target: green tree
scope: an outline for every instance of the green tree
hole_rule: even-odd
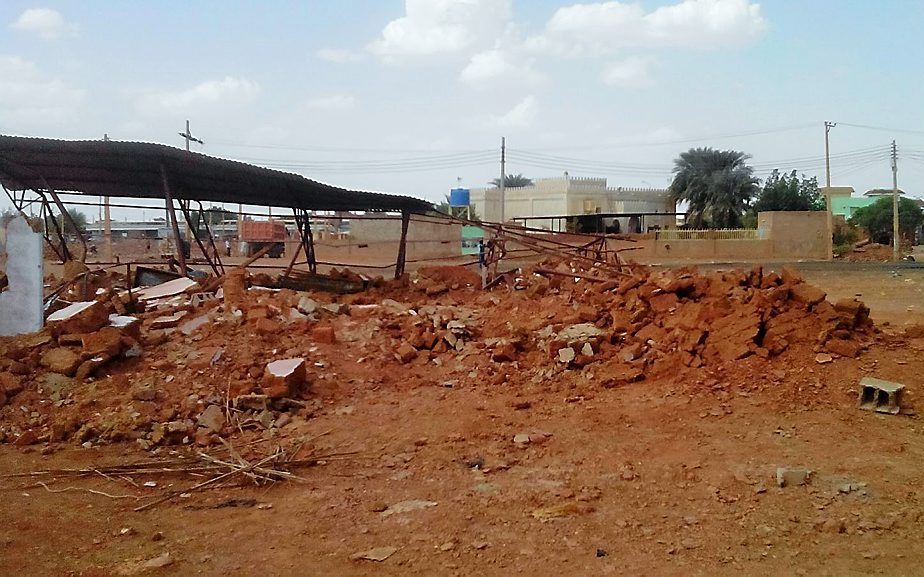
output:
[[[871,205],[856,210],[850,219],[850,223],[866,229],[874,242],[885,244],[891,244],[892,240],[893,201],[892,197],[882,197]],[[906,198],[899,198],[899,227],[900,235],[907,238],[911,237],[924,220],[924,214],[919,206],[913,200]]]
[[[509,174],[504,177],[504,184],[505,188],[516,188],[530,186],[534,184],[533,180],[521,174]],[[500,177],[490,180],[490,184],[496,188],[500,187]]]
[[[753,175],[753,169],[745,163],[751,157],[743,152],[728,150],[717,150],[710,148],[694,148],[682,153],[675,161],[674,178],[669,188],[675,202],[687,202],[687,222],[695,227],[734,228],[742,226],[743,216],[751,201],[759,190],[758,181]]]
[[[66,209],[70,219],[66,218],[59,214],[53,217],[63,232],[71,235],[86,232],[87,218],[85,214],[75,209]],[[54,230],[54,225],[51,220],[52,216],[48,216],[46,222],[48,230]],[[76,231],[74,227],[76,224]]]
[[[795,170],[781,174],[778,170],[774,170],[766,180],[760,193],[753,207],[754,212],[777,211],[820,211],[826,209],[825,200],[818,188],[817,177],[807,178],[803,174],[799,179]]]

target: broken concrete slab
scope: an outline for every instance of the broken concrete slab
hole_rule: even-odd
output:
[[[109,314],[104,304],[98,301],[81,301],[70,305],[49,315],[46,323],[50,333],[56,338],[63,334],[82,334],[96,331],[109,323]]]
[[[182,320],[188,313],[188,311],[182,310],[170,315],[158,317],[153,320],[150,327],[153,330],[165,329],[177,327]]]
[[[904,389],[904,385],[898,383],[870,377],[863,377],[860,382],[860,390],[858,404],[859,409],[891,414],[898,414],[901,410],[901,402]]]
[[[384,561],[396,552],[399,548],[390,546],[378,547],[355,553],[350,556],[350,560],[366,560],[378,562]]]
[[[293,358],[273,361],[267,364],[264,373],[262,388],[265,394],[272,398],[289,397],[298,392],[304,384],[306,379],[306,363],[304,358]]]
[[[138,301],[146,301],[160,299],[186,293],[200,286],[196,281],[185,277],[181,277],[161,284],[136,290],[133,295]]]
[[[138,317],[123,315],[111,314],[109,317],[109,326],[116,328],[124,335],[129,336],[137,340],[140,340],[141,321]]]
[[[809,483],[812,474],[811,470],[804,468],[797,468],[779,467],[776,471],[776,475],[777,485],[781,488],[792,486],[801,486]]]

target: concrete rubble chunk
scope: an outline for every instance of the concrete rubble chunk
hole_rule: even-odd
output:
[[[394,554],[398,549],[397,547],[389,546],[385,546],[383,547],[378,547],[363,551],[357,552],[350,556],[351,560],[366,560],[378,562],[384,561]]]
[[[118,356],[122,351],[124,347],[121,331],[115,327],[107,326],[95,332],[85,334],[81,336],[81,344],[86,355],[93,356],[103,356],[109,358]]]
[[[267,364],[264,373],[262,389],[271,398],[289,397],[300,391],[306,380],[306,363],[304,358],[292,358],[273,361]]]
[[[109,317],[109,326],[116,328],[123,334],[131,337],[140,340],[141,320],[137,317],[125,315],[111,314]]]
[[[98,301],[81,301],[70,305],[49,315],[47,319],[46,325],[50,333],[56,338],[63,334],[81,334],[93,332],[109,324],[109,314],[104,304]]]
[[[302,296],[299,300],[296,308],[302,313],[306,315],[310,315],[314,313],[318,310],[318,302],[311,298],[306,296]]]
[[[790,297],[796,301],[808,305],[815,305],[825,300],[826,293],[820,289],[810,284],[804,283],[800,283],[790,288]]]
[[[438,502],[423,500],[406,500],[393,504],[379,514],[383,517],[386,517],[397,514],[401,514],[424,509],[437,506]]]
[[[781,488],[792,486],[801,486],[809,483],[812,474],[811,470],[804,468],[797,468],[779,467],[776,471],[776,475],[777,485]]]
[[[225,274],[225,279],[222,285],[222,298],[224,302],[226,312],[239,308],[245,302],[246,284],[246,270],[242,268],[236,268]]]
[[[41,356],[41,365],[45,367],[50,371],[68,376],[73,376],[81,362],[79,355],[67,348],[63,347],[56,347],[44,351]]]
[[[198,416],[197,424],[200,428],[204,428],[213,433],[220,433],[224,427],[225,423],[225,415],[221,408],[217,405],[210,405]]]
[[[146,301],[160,299],[186,293],[199,288],[199,284],[195,281],[185,277],[181,277],[156,285],[136,290],[133,295],[138,301]]]
[[[185,322],[179,325],[179,331],[185,335],[190,335],[196,331],[196,330],[210,322],[208,315],[201,315]]]
[[[901,410],[901,403],[905,385],[872,377],[863,377],[860,382],[860,390],[858,404],[859,409],[891,414],[898,414]]]
[[[825,348],[828,352],[843,356],[841,357],[856,358],[862,352],[862,345],[855,341],[843,339],[833,338],[827,341]]]
[[[591,323],[581,323],[566,327],[558,332],[558,339],[567,343],[572,344],[576,342],[584,342],[590,339],[595,339],[603,336],[605,332]]]
[[[564,363],[569,363],[573,361],[576,357],[576,353],[572,347],[565,347],[558,350],[558,358],[559,362]]]
[[[418,354],[417,349],[413,347],[410,343],[404,342],[399,347],[396,351],[396,354],[400,361],[405,364],[415,359]]]

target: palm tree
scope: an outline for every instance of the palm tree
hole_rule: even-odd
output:
[[[669,189],[675,202],[686,201],[688,205],[687,214],[687,223],[695,227],[730,228],[741,227],[743,214],[758,191],[758,180],[753,175],[753,169],[745,163],[751,157],[743,152],[728,150],[722,151],[708,148],[694,148],[682,153],[675,161],[675,175]]]
[[[532,179],[526,177],[521,174],[509,174],[504,177],[504,184],[505,188],[516,188],[530,186],[534,184]],[[489,182],[496,188],[500,188],[500,178],[496,178]]]

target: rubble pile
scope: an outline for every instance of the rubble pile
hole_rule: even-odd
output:
[[[398,281],[378,282],[365,292],[346,295],[249,286],[246,272],[238,269],[219,281],[195,282],[185,277],[131,292],[100,288],[96,299],[74,302],[51,314],[42,333],[0,340],[0,440],[20,445],[66,441],[80,443],[131,441],[150,451],[173,444],[209,445],[231,435],[284,437],[350,390],[365,389],[388,395],[388,388],[421,386],[548,387],[582,374],[587,383],[601,388],[678,378],[682,373],[729,368],[745,359],[761,362],[809,363],[817,353],[854,358],[870,345],[876,332],[867,307],[855,299],[829,303],[824,292],[802,280],[797,271],[786,267],[778,274],[760,268],[701,275],[694,269],[658,270],[628,265],[619,272],[556,260],[505,275],[506,280],[482,291],[480,275],[461,267],[430,267]],[[336,271],[339,277],[352,278],[350,271]]]

